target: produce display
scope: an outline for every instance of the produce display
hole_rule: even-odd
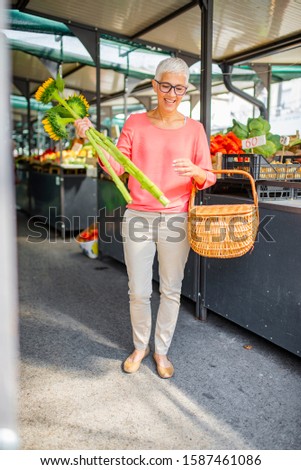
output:
[[[30,163],[35,163],[48,164],[59,165],[62,163],[66,164],[79,165],[95,166],[97,161],[92,148],[90,145],[86,145],[84,144],[74,150],[73,147],[75,147],[72,142],[71,148],[63,150],[61,152],[50,148],[45,150],[42,154],[37,155],[33,155],[28,159]]]
[[[242,148],[242,143],[240,138],[238,138],[234,132],[231,131],[226,134],[218,134],[211,136],[210,141],[210,149],[211,157],[215,157],[216,153],[231,154],[243,154],[246,152]]]
[[[266,137],[266,144],[253,148],[253,153],[260,154],[266,157],[270,157],[275,154],[277,150],[281,150],[282,146],[280,142],[280,135],[274,134],[270,132],[271,127],[268,121],[264,119],[261,116],[257,118],[249,118],[246,125],[245,125],[234,119],[232,120],[233,124],[232,126],[228,128],[228,132],[231,131],[238,137],[242,140],[263,135],[267,136]],[[246,150],[246,153],[250,152],[250,150]]]
[[[260,179],[271,179],[284,180],[301,179],[301,140],[298,134],[291,138],[282,139],[280,135],[272,133],[270,123],[261,117],[255,118],[248,118],[246,125],[233,118],[231,127],[223,134],[219,133],[211,136],[210,141],[210,150],[213,163],[217,162],[216,155],[221,154],[225,155],[223,164],[225,168],[229,168],[227,164],[229,161],[232,168],[242,169],[246,171],[250,171],[256,169],[256,177]],[[243,148],[242,141],[260,136],[264,136],[267,143],[249,148]]]

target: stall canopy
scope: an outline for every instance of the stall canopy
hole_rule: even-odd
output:
[[[89,44],[96,31],[101,41],[100,58],[101,73],[100,77],[101,102],[107,104],[120,103],[128,87],[128,105],[144,101],[151,96],[150,81],[158,62],[163,58],[172,54],[183,57],[191,66],[191,77],[190,94],[199,93],[201,33],[201,1],[162,0],[121,0],[94,0],[62,2],[58,0],[20,0],[11,2],[10,19],[10,30],[6,32],[12,53],[14,85],[13,94],[21,94],[18,86],[23,79],[29,84],[29,92],[31,97],[40,82],[49,77],[49,70],[55,71],[61,65],[67,88],[85,93],[90,102],[95,101],[96,79],[94,57],[84,46],[82,40],[84,34]],[[301,76],[301,2],[297,0],[264,0],[234,1],[214,0],[212,64],[212,93],[222,93],[226,91],[223,79],[225,73],[224,64],[231,66],[231,75],[236,87],[244,89],[264,80],[270,72],[271,82],[287,80]]]
[[[200,20],[201,11],[199,5],[203,0],[188,1],[184,0],[135,0],[85,0],[76,0],[65,2],[58,0],[18,0],[11,2],[13,7],[28,13],[60,21],[69,26],[80,26],[91,31],[98,30],[100,34],[154,47],[186,55],[195,61],[199,60],[201,47]],[[213,60],[218,63],[226,61],[233,64],[262,61],[272,64],[289,64],[300,63],[300,53],[301,41],[300,30],[301,2],[297,0],[233,0],[229,2],[222,0],[214,0]],[[281,56],[272,54],[276,51],[282,51]]]

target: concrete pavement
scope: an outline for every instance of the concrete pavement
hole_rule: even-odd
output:
[[[194,303],[184,298],[176,331],[170,352],[170,357],[175,367],[175,376],[170,380],[163,380],[158,377],[151,354],[144,362],[137,374],[129,375],[122,372],[121,363],[132,350],[125,266],[109,258],[92,260],[84,256],[75,241],[65,242],[59,238],[50,243],[48,239],[42,243],[28,241],[27,216],[18,212],[19,291],[20,295],[20,373],[19,396],[19,432],[22,449],[233,449],[301,449],[301,420],[300,387],[301,363],[299,358],[211,312],[205,324],[194,318]],[[154,283],[153,306],[154,314],[159,301],[158,286]],[[250,343],[253,348],[248,350],[243,347]]]

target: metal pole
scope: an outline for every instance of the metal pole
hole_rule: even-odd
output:
[[[213,25],[213,0],[199,0],[199,5],[201,9],[201,64],[202,70],[200,76],[200,97],[201,109],[200,116],[206,132],[209,144],[211,129],[211,96],[212,74],[212,47]],[[205,322],[207,318],[206,297],[206,272],[207,258],[196,256],[196,264],[197,286],[199,286],[199,291],[197,291],[196,314],[197,318]]]
[[[1,303],[0,316],[1,320],[0,335],[0,449],[18,449],[18,443],[16,410],[17,398],[17,371],[18,349],[18,332],[17,315],[18,311],[17,288],[17,258],[15,224],[15,200],[13,162],[11,140],[11,124],[9,118],[10,114],[9,95],[10,68],[8,50],[8,46],[5,35],[1,33],[4,28],[8,28],[6,13],[8,6],[6,0],[0,0],[0,100],[2,108],[0,116],[1,149],[2,155],[0,177],[0,221],[5,223],[5,249],[0,250],[0,295]]]
[[[101,41],[99,32],[95,30],[95,62],[96,70],[95,68],[96,74],[96,111],[97,121],[96,126],[99,131],[101,128],[101,77],[100,75],[101,71],[100,67],[101,63],[100,52],[101,51],[100,46],[100,41]]]
[[[30,92],[30,85],[28,80],[26,83],[26,90],[27,108],[27,120],[28,138],[28,156],[32,155],[31,154],[31,111]]]
[[[271,98],[271,92],[272,74],[272,66],[270,65],[268,65],[267,84],[267,120],[271,119],[270,118],[270,114]]]
[[[65,191],[64,176],[62,167],[60,166],[60,206],[59,211],[60,221],[61,237],[64,241],[66,240],[65,207]],[[57,66],[57,72],[63,79],[63,35],[60,38],[60,46],[61,62]],[[60,156],[60,165],[63,165],[63,151],[62,142],[60,139],[58,145]],[[49,225],[51,224],[50,215],[50,207],[49,210]],[[55,232],[55,238],[57,235],[56,230]],[[55,226],[56,228],[56,223]]]

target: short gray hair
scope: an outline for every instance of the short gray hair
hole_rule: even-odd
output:
[[[165,59],[159,63],[156,69],[155,75],[155,79],[159,81],[160,81],[163,74],[166,73],[174,73],[183,74],[186,78],[186,84],[188,84],[189,76],[190,72],[188,66],[185,61],[180,58],[176,57],[173,57]]]

